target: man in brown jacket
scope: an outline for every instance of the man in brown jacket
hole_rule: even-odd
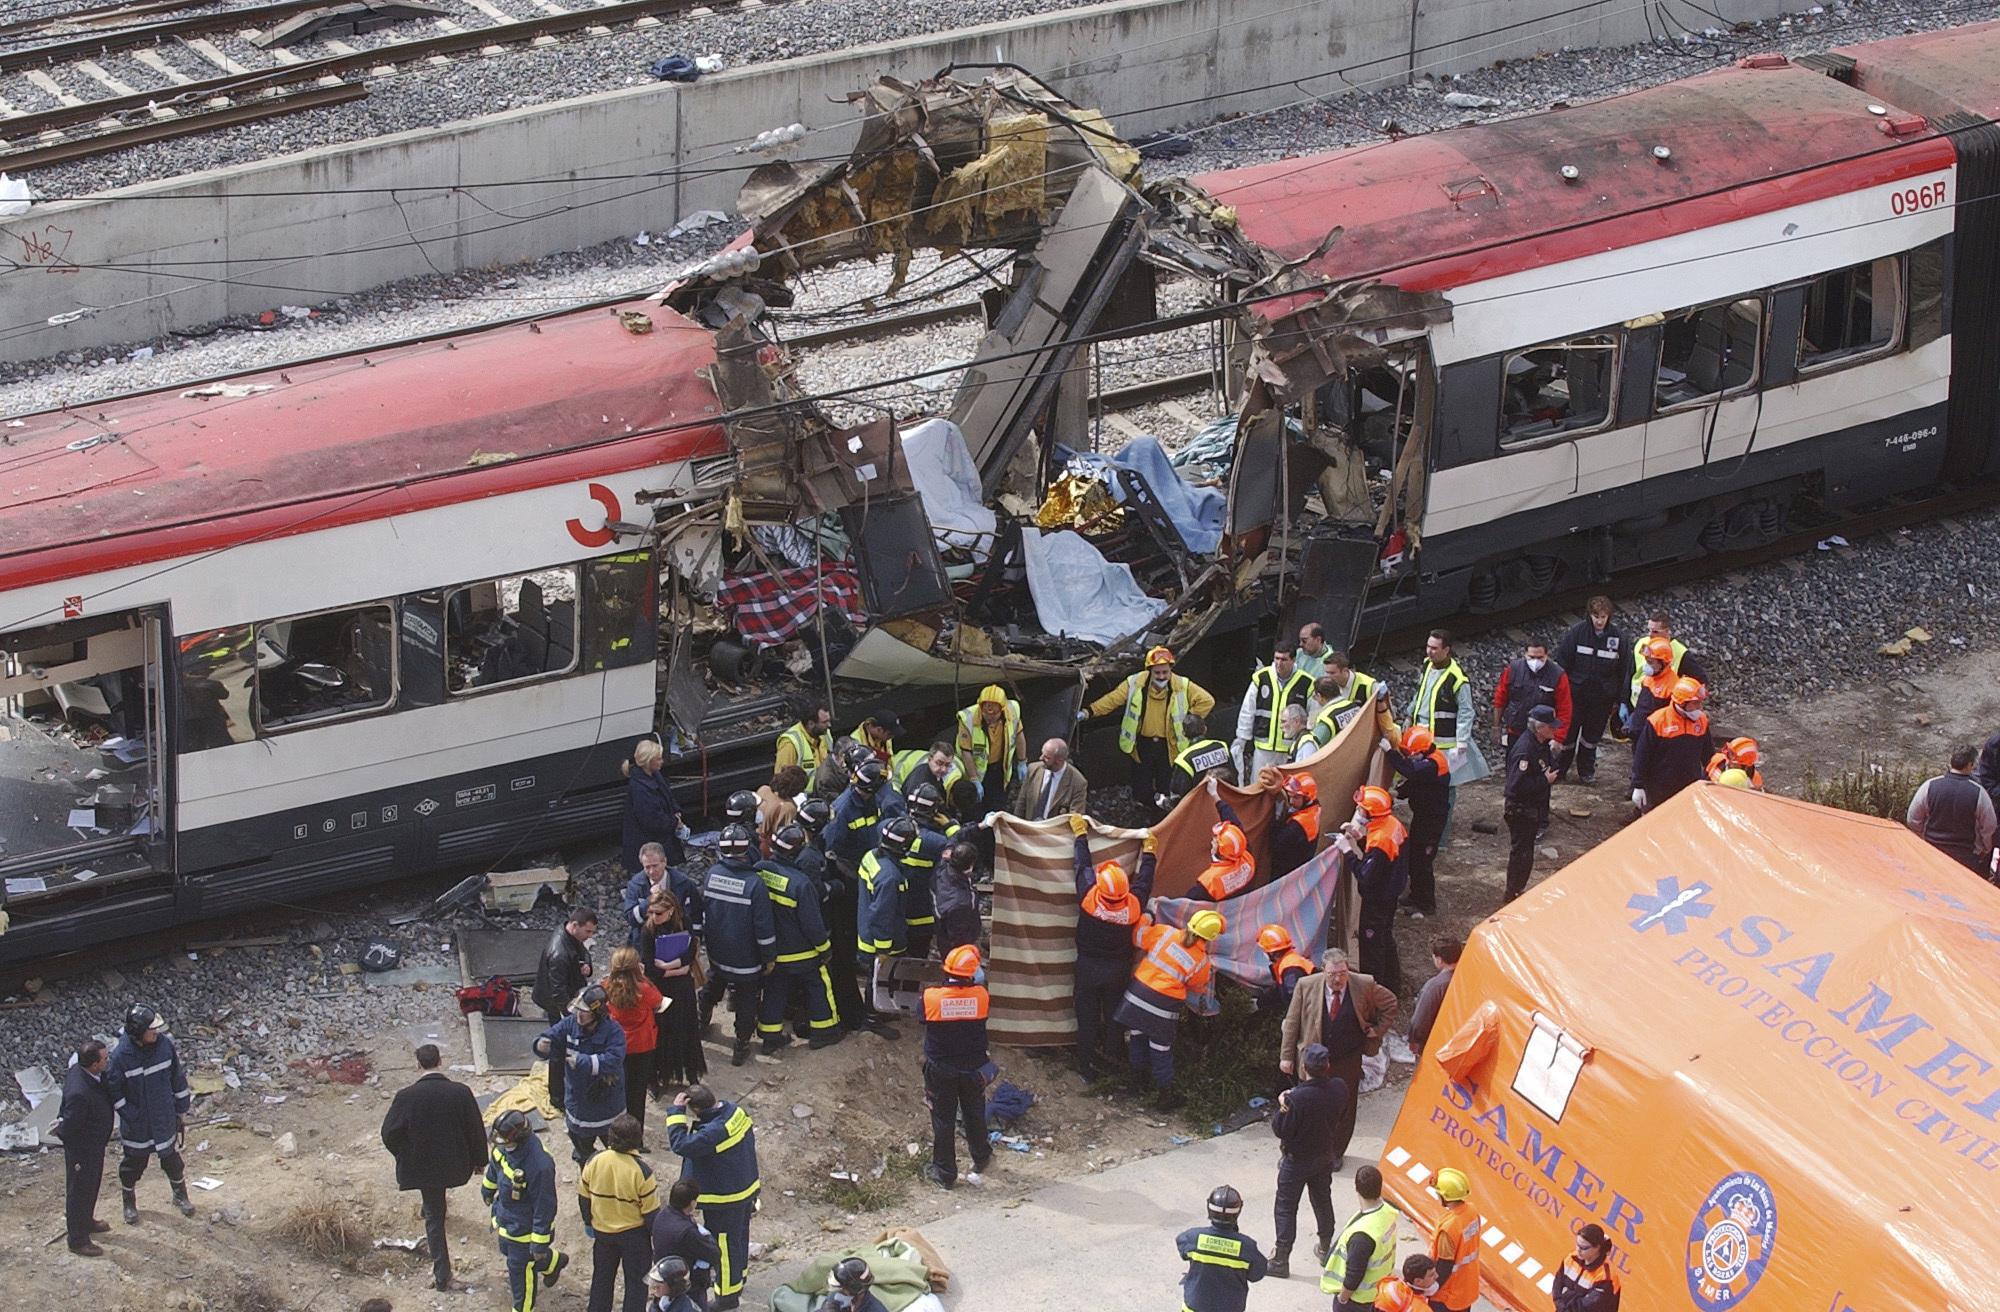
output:
[[[1335,948],[1322,955],[1323,972],[1305,976],[1296,986],[1283,1023],[1280,1070],[1289,1077],[1296,1074],[1300,1050],[1316,1043],[1325,1046],[1332,1060],[1331,1074],[1346,1087],[1346,1099],[1341,1122],[1333,1137],[1336,1171],[1344,1169],[1344,1154],[1353,1133],[1358,1094],[1362,1078],[1362,1056],[1378,1053],[1382,1039],[1394,1026],[1400,1006],[1395,993],[1366,975],[1351,971],[1346,952]]]

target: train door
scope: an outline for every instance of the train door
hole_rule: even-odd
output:
[[[162,679],[163,615],[150,609],[69,620],[0,636],[0,867],[9,914],[26,919],[76,898],[164,875],[170,867],[166,764],[170,759]]]

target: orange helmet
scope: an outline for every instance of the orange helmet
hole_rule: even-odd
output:
[[[1373,785],[1366,785],[1356,790],[1354,798],[1356,805],[1370,817],[1377,818],[1389,815],[1393,809],[1393,798],[1387,789]]]
[[[1673,644],[1670,639],[1654,637],[1647,640],[1642,648],[1643,658],[1660,661],[1664,665],[1670,666],[1673,661]]]
[[[1424,726],[1412,724],[1403,731],[1401,745],[1403,751],[1414,754],[1422,754],[1434,749],[1435,739],[1431,730]]]
[[[1129,895],[1130,888],[1127,873],[1117,861],[1108,860],[1097,864],[1095,875],[1095,885],[1100,897],[1110,901],[1121,901]]]
[[[1671,691],[1671,700],[1674,705],[1680,707],[1688,707],[1697,705],[1705,698],[1705,690],[1701,682],[1693,678],[1684,676],[1677,679]]]
[[[1317,804],[1319,799],[1317,781],[1311,774],[1300,773],[1286,776],[1282,789],[1295,808]]]
[[[1746,768],[1754,767],[1761,762],[1761,752],[1757,741],[1751,737],[1744,736],[1730,740],[1723,749],[1728,760],[1735,765]]]
[[[1234,823],[1225,822],[1214,825],[1212,843],[1215,860],[1238,861],[1243,859],[1247,852],[1247,840],[1242,830]]]
[[[945,957],[943,963],[944,974],[957,978],[969,979],[976,975],[982,965],[978,948],[970,944],[965,944],[952,949]]]
[[[1286,929],[1276,924],[1267,924],[1259,930],[1256,941],[1261,949],[1270,954],[1276,954],[1292,950],[1294,946],[1293,940]]]

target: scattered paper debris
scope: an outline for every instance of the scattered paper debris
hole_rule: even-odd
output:
[[[1904,636],[1917,643],[1927,643],[1933,640],[1933,635],[1920,625],[1907,629]]]
[[[46,1067],[38,1065],[13,1072],[14,1076],[31,1110],[38,1107],[44,1099],[57,1091],[58,1086],[54,1077]]]
[[[188,1181],[193,1187],[207,1191],[212,1191],[221,1187],[224,1182],[220,1179],[213,1177],[203,1176]]]
[[[721,211],[710,209],[704,209],[692,213],[684,217],[671,227],[666,235],[671,239],[718,224],[727,222],[727,215]],[[641,233],[639,244],[646,244],[646,233]]]
[[[1462,109],[1483,109],[1497,107],[1501,102],[1494,98],[1476,94],[1457,91],[1448,92],[1442,97],[1443,103],[1450,107]]]
[[[11,898],[46,891],[47,885],[43,877],[9,877],[4,880],[6,894]]]

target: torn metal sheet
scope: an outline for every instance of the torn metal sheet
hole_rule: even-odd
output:
[[[913,493],[890,498],[880,497],[842,509],[842,523],[853,546],[853,562],[871,620],[877,621],[950,608],[954,598],[922,500]]]
[[[1325,381],[1354,369],[1381,364],[1387,346],[1425,337],[1433,326],[1450,321],[1451,307],[1439,292],[1409,292],[1380,282],[1350,283],[1303,302],[1283,299],[1250,306],[1249,329],[1253,344],[1251,367],[1256,378],[1271,386],[1280,398],[1289,401],[1306,396]]]
[[[1100,171],[1084,174],[1060,216],[1025,262],[1012,296],[966,370],[951,417],[964,434],[989,497],[998,489],[1007,465],[1051,398],[1078,350],[1077,337],[1089,332],[1100,311],[1115,293],[1144,236],[1147,216],[1139,197],[1107,174]]]

